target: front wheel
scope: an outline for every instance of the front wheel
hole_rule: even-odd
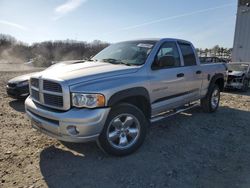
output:
[[[218,109],[220,100],[220,90],[218,86],[219,85],[214,84],[209,90],[205,98],[201,99],[201,107],[202,107],[204,112],[210,112],[208,113],[214,112]]]
[[[135,151],[140,147],[143,142],[145,138],[148,126],[148,122],[145,116],[140,109],[133,105],[124,103],[125,104],[120,104],[112,108],[110,113],[104,126],[103,130],[98,139],[98,144],[103,150],[109,154],[119,156],[124,156],[130,154]]]

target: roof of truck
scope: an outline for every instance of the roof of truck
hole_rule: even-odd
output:
[[[140,39],[127,40],[130,41],[148,41],[157,42],[161,40],[168,40],[177,41],[189,43],[191,42],[182,39],[172,38],[138,38]]]

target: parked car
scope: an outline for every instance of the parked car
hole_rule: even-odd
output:
[[[8,95],[9,96],[15,99],[19,99],[21,100],[26,99],[29,94],[29,80],[31,76],[35,74],[36,73],[31,73],[27,74],[13,78],[7,82],[6,91]],[[63,66],[69,64],[74,64],[83,62],[86,60],[71,60],[69,61],[64,61],[56,63],[49,67],[49,68],[53,68]]]
[[[227,81],[226,88],[237,89],[239,89],[243,91],[247,91],[249,89],[250,77],[250,63],[230,63],[226,66],[228,66],[228,77]]]
[[[35,73],[31,73],[27,74],[13,78],[7,82],[6,90],[8,95],[9,96],[15,99],[20,99],[22,100],[26,98],[29,94],[29,81],[30,77]]]
[[[201,64],[212,63],[226,63],[229,62],[225,59],[216,57],[199,57],[200,61]]]
[[[222,63],[201,65],[192,44],[187,41],[176,39],[147,39],[141,40],[129,41],[113,44],[103,50],[87,62],[70,65],[61,66],[60,68],[51,68],[35,75],[30,78],[31,87],[31,95],[26,99],[25,104],[26,112],[31,121],[32,126],[42,132],[57,139],[69,142],[78,142],[97,141],[98,145],[106,152],[113,155],[123,156],[131,153],[138,149],[144,141],[150,122],[154,122],[191,108],[200,104],[194,101],[201,100],[201,105],[205,112],[215,112],[219,106],[220,96],[220,91],[223,91],[226,75],[226,66]]]

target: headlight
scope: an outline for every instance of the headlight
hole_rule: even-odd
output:
[[[90,94],[76,93],[72,93],[72,102],[73,106],[78,107],[84,107],[88,108],[103,107],[105,104],[105,99],[104,95],[100,94]]]
[[[17,84],[17,86],[19,86],[20,87],[29,85],[29,81],[27,80],[28,81],[24,81]]]

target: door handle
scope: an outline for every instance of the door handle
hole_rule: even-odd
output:
[[[201,74],[202,72],[203,71],[200,70],[196,71],[196,74]]]
[[[184,77],[184,73],[180,73],[176,75],[178,76],[176,77]]]

